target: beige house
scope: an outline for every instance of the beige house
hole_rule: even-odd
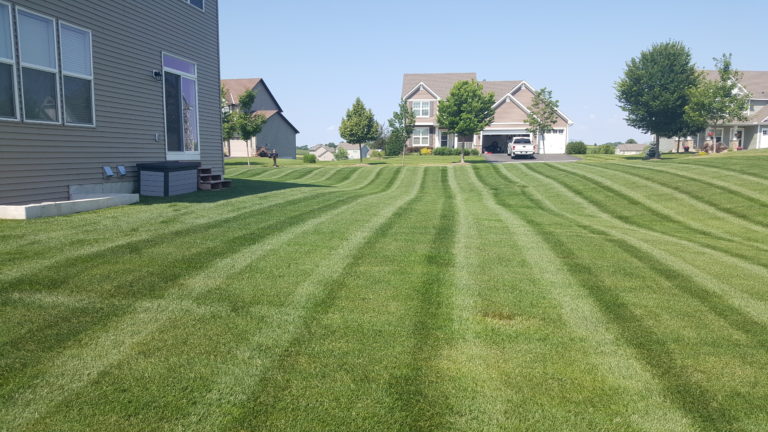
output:
[[[367,145],[362,145],[361,147],[356,144],[345,143],[341,143],[338,147],[343,149],[347,151],[348,158],[353,160],[356,159],[360,159],[360,154],[362,150],[362,157],[363,159],[367,158],[370,150]]]
[[[677,152],[679,140],[681,152],[686,144],[690,149],[703,150],[707,144],[711,147],[714,140],[718,148],[733,150],[741,149],[746,150],[768,148],[768,71],[742,71],[743,76],[739,82],[739,91],[750,94],[749,108],[746,121],[711,127],[696,136],[677,138],[662,138],[660,148],[662,152]],[[719,79],[717,71],[704,71],[706,78],[712,80]]]
[[[267,120],[260,133],[256,135],[255,140],[251,140],[249,148],[245,141],[236,139],[224,144],[224,153],[231,157],[241,157],[254,156],[258,148],[266,148],[276,150],[280,158],[296,159],[296,136],[299,132],[284,115],[282,109],[262,78],[249,78],[247,79],[231,79],[221,80],[221,84],[226,90],[225,98],[227,103],[226,111],[233,111],[238,109],[238,100],[241,95],[248,90],[253,90],[256,96],[252,109],[253,113],[263,115]]]
[[[543,141],[527,131],[527,117],[535,89],[525,81],[481,81],[485,91],[493,94],[496,100],[494,122],[479,134],[465,137],[451,134],[439,127],[436,120],[438,102],[447,96],[456,82],[466,80],[477,80],[476,73],[441,73],[437,74],[404,74],[401,98],[407,102],[416,115],[416,126],[408,145],[412,147],[440,147],[459,148],[463,142],[465,147],[485,152],[500,153],[506,152],[507,144],[515,137],[530,137],[536,144],[536,153],[547,154],[564,154],[569,135],[569,129],[574,123],[561,112],[552,132],[545,135]]]
[[[334,149],[330,147],[323,145],[318,145],[313,148],[309,153],[315,155],[318,161],[334,161],[335,159]]]
[[[644,144],[639,144],[625,143],[617,146],[616,149],[615,154],[620,155],[639,155],[644,153],[647,146]]]

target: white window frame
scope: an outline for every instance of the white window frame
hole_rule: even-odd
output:
[[[427,100],[412,100],[412,109],[416,118],[431,118],[431,102],[433,101]],[[417,102],[419,105],[419,109],[417,110],[416,106]],[[426,110],[427,115],[423,115],[423,112]],[[426,109],[425,105],[426,103]]]
[[[59,57],[58,53],[54,53],[56,68],[54,69],[24,63],[23,58],[19,20],[19,12],[22,11],[51,21],[54,35],[54,48],[59,46],[58,28],[55,18],[24,8],[16,6],[15,8],[17,41],[19,53],[19,68],[21,95],[20,101],[22,114],[25,114],[24,97],[24,77],[23,68],[29,68],[41,71],[55,74],[57,113],[58,117],[57,121],[28,120],[25,115],[21,115],[25,123],[42,124],[56,124],[61,125],[63,120],[61,98]]]
[[[198,7],[192,4],[190,0],[181,0],[185,3],[203,12],[205,12],[205,0],[201,0],[202,2],[202,8],[198,8]]]
[[[412,141],[411,145],[414,147],[429,147],[430,143],[429,144],[430,136],[430,127],[415,127],[413,130]],[[417,131],[426,131],[426,134],[421,134],[420,132],[417,136]],[[418,139],[418,144],[416,143]],[[423,142],[426,141],[426,143]]]
[[[163,124],[165,139],[163,142],[166,154],[166,160],[182,161],[183,160],[201,160],[202,140],[200,134],[200,118],[199,101],[200,97],[199,93],[197,76],[198,74],[198,64],[182,56],[163,51],[161,54],[161,62],[163,75],[162,80],[163,86],[162,90],[163,94]],[[196,96],[198,100],[196,102],[198,106],[197,111],[197,119],[196,124],[198,143],[198,150],[195,152],[179,151],[168,151],[168,144],[167,115],[166,111],[167,107],[166,101],[165,74],[166,71],[194,80]],[[165,66],[163,58],[167,55],[182,60],[194,65],[195,71],[194,75]]]
[[[95,94],[94,77],[95,73],[93,65],[93,34],[91,30],[60,20],[58,28],[59,32],[59,48],[61,67],[61,103],[62,107],[61,114],[64,125],[71,126],[96,128],[95,98]],[[91,76],[87,76],[74,73],[68,73],[63,69],[64,59],[63,47],[61,45],[61,26],[63,25],[89,33],[90,44]],[[82,79],[86,79],[90,81],[91,87],[92,124],[70,123],[66,122],[66,96],[64,92],[64,76]]]
[[[21,118],[17,77],[16,50],[16,45],[14,35],[15,33],[13,23],[13,14],[15,13],[11,4],[0,0],[0,7],[6,6],[8,9],[8,23],[10,32],[11,54],[11,59],[0,58],[0,63],[8,64],[11,65],[12,70],[14,107],[15,109],[15,117],[12,118],[8,117],[0,117],[0,121],[4,121],[19,122]]]

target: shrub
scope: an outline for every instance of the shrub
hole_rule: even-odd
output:
[[[566,154],[587,154],[587,147],[585,143],[581,141],[570,141],[566,146]]]
[[[406,154],[420,153],[421,147],[416,147],[408,146],[410,147],[406,147]]]
[[[371,158],[375,158],[382,159],[384,155],[384,152],[380,150],[374,150],[370,152],[368,157]]]
[[[603,144],[598,146],[589,146],[587,153],[592,154],[615,154],[616,147],[610,144]]]
[[[433,153],[431,148],[421,148],[419,152],[420,155],[430,155]]]
[[[348,152],[343,148],[337,148],[336,152],[335,153],[335,159],[338,160],[345,160],[349,159],[348,154]]]
[[[473,156],[477,156],[481,153],[478,152],[480,151],[476,149],[471,149],[470,154]]]
[[[305,153],[302,158],[304,163],[316,163],[317,161],[317,159],[315,155],[310,153]]]
[[[445,151],[449,150],[448,148],[444,147],[438,147],[434,149],[432,154],[438,156],[442,156],[447,155],[449,154]]]

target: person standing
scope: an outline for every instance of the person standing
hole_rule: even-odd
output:
[[[270,156],[272,158],[273,162],[273,167],[275,168],[279,167],[277,163],[278,154],[275,149],[272,149]]]

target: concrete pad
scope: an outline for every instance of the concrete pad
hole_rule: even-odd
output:
[[[0,219],[9,219],[22,220],[38,218],[59,216],[137,203],[139,202],[139,194],[100,194],[98,195],[82,195],[74,197],[75,199],[67,201],[47,202],[23,205],[0,205]]]

